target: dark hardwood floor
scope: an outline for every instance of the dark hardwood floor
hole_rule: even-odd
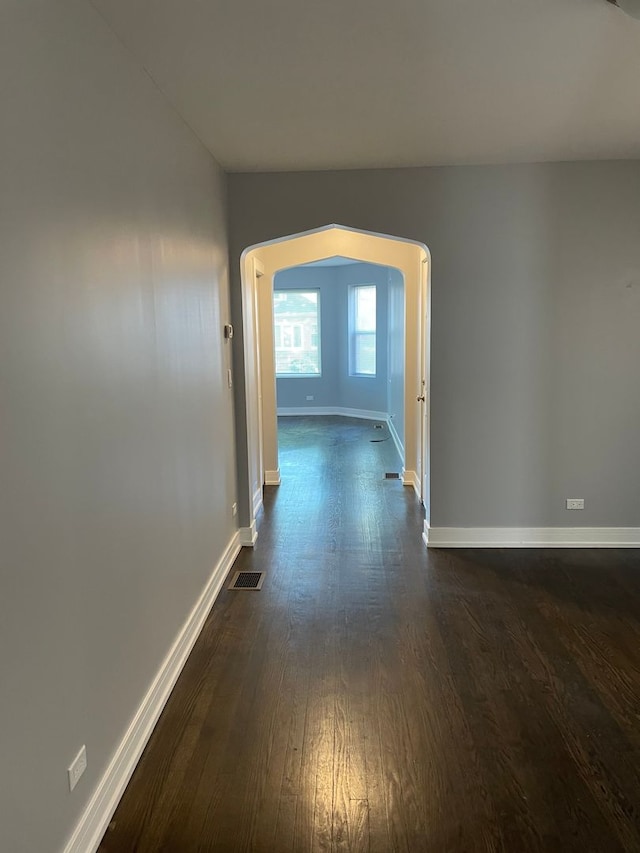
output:
[[[369,422],[339,419],[286,418],[281,425],[281,487],[266,489],[265,512],[256,549],[243,549],[234,567],[267,571],[261,592],[221,592],[101,844],[100,853],[231,851],[344,851],[452,853],[549,851],[640,852],[640,558],[634,550],[506,550],[426,551],[420,538],[422,515],[413,491],[383,475],[399,469],[391,440]]]

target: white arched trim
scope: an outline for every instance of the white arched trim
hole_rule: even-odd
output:
[[[263,484],[271,485],[280,483],[278,460],[276,391],[273,338],[272,292],[274,275],[283,269],[335,256],[396,268],[403,274],[405,285],[405,425],[403,482],[415,489],[429,513],[429,394],[430,252],[424,243],[333,224],[321,228],[268,241],[245,248],[241,258],[241,271],[247,429],[247,442],[251,529],[248,544],[255,540],[255,517],[261,505]],[[424,395],[424,402],[417,400]]]

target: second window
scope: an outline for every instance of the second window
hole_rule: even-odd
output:
[[[350,375],[376,376],[376,285],[355,285],[350,288],[349,311]]]

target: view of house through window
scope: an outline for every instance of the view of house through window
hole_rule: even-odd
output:
[[[376,376],[376,285],[357,285],[350,288],[349,322],[350,344],[350,374]]]
[[[284,290],[273,292],[276,377],[293,376],[316,376],[321,374],[320,336],[320,305],[319,292],[312,290]]]

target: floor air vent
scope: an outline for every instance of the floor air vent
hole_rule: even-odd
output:
[[[385,478],[388,479],[394,479],[392,480],[400,479],[400,474],[395,472],[386,472],[385,474]]]
[[[260,590],[264,579],[264,572],[254,571],[241,571],[236,572],[228,589],[256,590]]]

